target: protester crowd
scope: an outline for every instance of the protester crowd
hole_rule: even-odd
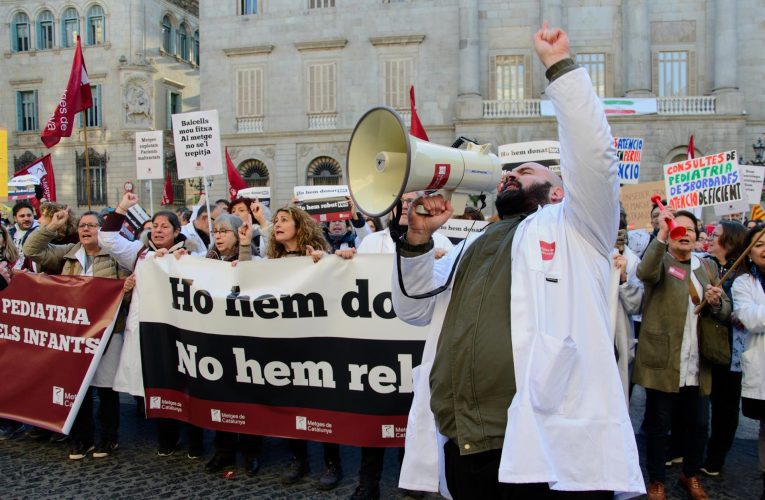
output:
[[[626,412],[634,383],[646,389],[646,406],[642,426],[647,445],[645,460],[649,500],[665,499],[667,467],[681,466],[680,484],[694,500],[707,498],[701,477],[721,475],[737,428],[739,411],[760,422],[759,467],[765,483],[765,248],[764,222],[722,220],[704,225],[692,211],[651,208],[652,231],[632,230],[623,211],[615,239],[616,181],[612,200],[602,190],[614,156],[601,153],[612,143],[602,110],[588,88],[589,82],[570,57],[566,33],[545,26],[535,36],[535,47],[546,69],[561,128],[561,153],[579,168],[594,168],[569,180],[570,202],[563,202],[564,183],[542,165],[527,163],[505,174],[497,187],[498,218],[469,244],[455,246],[436,230],[451,214],[443,198],[404,193],[398,222],[411,229],[400,238],[402,274],[416,285],[430,284],[431,275],[459,260],[454,286],[446,293],[420,302],[394,286],[393,299],[399,317],[410,323],[431,327],[422,362],[431,373],[420,374],[415,397],[426,397],[410,416],[409,428],[437,415],[438,430],[445,436],[446,481],[456,498],[467,498],[499,477],[514,485],[516,498],[549,498],[549,467],[581,498],[609,498],[622,486],[627,493],[637,493],[630,455],[637,452]],[[119,391],[133,395],[143,408],[136,272],[150,258],[198,256],[237,265],[244,260],[310,257],[315,263],[331,254],[350,260],[357,253],[393,253],[395,232],[351,207],[352,220],[320,224],[294,203],[272,211],[257,200],[241,198],[156,213],[133,241],[120,231],[128,211],[140,200],[127,192],[114,210],[82,213],[78,219],[68,207],[44,203],[38,215],[27,201],[18,201],[0,231],[0,290],[13,281],[13,274],[26,272],[124,278],[124,299],[111,338],[71,432],[69,460],[104,459],[119,452]],[[256,476],[261,464],[263,437],[217,431],[206,470],[214,474],[236,465],[238,451],[244,455],[246,475]],[[176,454],[185,428],[189,460],[204,457],[204,429],[167,419],[157,419],[157,456]],[[354,498],[378,498],[384,449],[364,448]],[[585,292],[550,304],[587,272],[596,275],[611,252],[609,295]],[[336,487],[344,475],[338,445],[323,443],[323,467],[315,487],[326,491]],[[288,440],[292,458],[280,477],[285,485],[297,482],[310,472],[306,441]],[[593,328],[570,334],[590,348],[577,351],[571,336],[562,340],[549,335],[561,327],[566,299],[589,306],[569,314]],[[407,451],[422,457],[399,453],[407,471],[418,457],[426,459],[438,485],[438,457],[424,456],[434,450],[419,446],[437,433],[413,435],[407,430]],[[29,438],[61,440],[67,438],[3,419],[0,441],[26,433]],[[558,250],[571,268],[550,270],[538,291],[530,267],[552,260]],[[518,352],[527,355],[536,371],[526,370],[529,380],[515,380],[516,346],[501,350],[511,330]],[[577,439],[593,440],[610,449],[597,451],[600,456],[578,456]],[[600,481],[605,469],[620,461],[624,465],[616,482]],[[587,427],[568,433],[564,413],[582,417]],[[534,432],[505,437],[506,419]],[[511,240],[516,230],[524,233],[526,249],[517,254]],[[497,373],[483,374],[478,356],[502,368]],[[516,334],[530,332],[543,340],[540,348]],[[571,470],[594,471],[592,477],[565,477]],[[512,257],[529,269],[525,275],[508,265]],[[583,384],[565,392],[561,376]],[[98,427],[94,422],[93,391],[99,396]],[[611,408],[580,402],[584,399],[610,402]],[[401,484],[419,485],[424,477],[407,477]],[[416,214],[415,205],[423,205],[431,219]],[[545,308],[523,293],[542,295]],[[480,211],[473,209],[465,217],[480,220]],[[683,228],[684,235],[669,236],[673,227]],[[478,330],[491,338],[475,340]]]

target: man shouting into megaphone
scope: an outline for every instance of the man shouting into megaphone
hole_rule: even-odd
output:
[[[539,498],[572,496],[576,498],[628,498],[645,493],[634,436],[610,340],[607,295],[611,251],[616,237],[619,218],[617,166],[611,131],[586,71],[571,59],[568,36],[561,30],[545,25],[534,35],[534,45],[550,83],[546,91],[556,109],[561,147],[562,180],[541,164],[526,163],[511,171],[498,186],[496,208],[502,219],[488,227],[481,235],[468,238],[452,285],[442,294],[420,300],[408,298],[399,286],[396,269],[393,278],[393,303],[399,318],[414,325],[431,325],[422,360],[415,374],[415,398],[410,412],[400,486],[407,489],[438,491],[440,472],[445,472],[445,485],[454,498]],[[456,248],[439,261],[434,258],[432,234],[452,215],[451,204],[440,196],[419,198],[410,206],[408,231],[401,237],[403,282],[408,293],[417,295],[442,285],[460,251]],[[428,213],[423,216],[415,208],[420,204]]]

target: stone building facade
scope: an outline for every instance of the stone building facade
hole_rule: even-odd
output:
[[[753,158],[752,144],[765,130],[762,85],[765,63],[762,3],[754,0],[581,0],[571,2],[560,0],[232,0],[200,4],[204,64],[201,69],[201,109],[219,109],[223,143],[249,183],[270,185],[276,205],[290,200],[293,185],[344,182],[348,139],[358,119],[371,107],[384,104],[400,110],[408,122],[408,85],[415,85],[419,115],[432,142],[448,145],[461,135],[496,144],[557,138],[555,120],[539,112],[545,84],[543,68],[534,55],[531,38],[543,18],[568,30],[578,61],[587,67],[602,97],[657,97],[658,114],[609,117],[614,135],[645,138],[640,180],[660,180],[662,165],[686,154],[689,137],[693,133],[697,155],[737,148],[747,159]]]
[[[134,134],[138,131],[167,129],[165,145],[168,171],[177,179],[168,117],[171,111],[199,110],[199,35],[198,2],[185,0],[75,0],[57,1],[1,0],[0,5],[0,47],[3,71],[0,80],[0,126],[8,130],[9,174],[32,159],[51,153],[55,172],[58,200],[84,210],[88,206],[84,160],[85,136],[79,116],[72,136],[49,150],[41,143],[40,133],[66,85],[72,63],[75,31],[80,34],[95,103],[86,118],[91,180],[91,205],[96,209],[116,205],[124,191],[123,187],[128,180],[134,184],[148,210],[148,183],[136,181]],[[183,182],[175,182],[176,202],[183,204],[193,191]],[[156,210],[162,193],[163,181],[156,180],[153,187]]]

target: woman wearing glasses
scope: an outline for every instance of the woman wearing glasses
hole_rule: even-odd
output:
[[[99,245],[98,234],[102,222],[101,215],[91,211],[83,213],[76,226],[79,242],[59,245],[51,243],[59,236],[60,229],[69,224],[70,213],[66,208],[52,215],[50,222],[30,234],[23,246],[24,253],[42,269],[53,270],[58,274],[73,276],[90,276],[106,278],[126,278],[131,274],[106,250]],[[107,348],[102,357],[91,383],[96,389],[100,403],[98,415],[101,432],[98,447],[94,449],[95,426],[93,416],[93,399],[89,394],[84,398],[71,431],[73,442],[69,457],[72,461],[82,459],[92,451],[94,458],[105,458],[118,447],[119,409],[119,394],[112,389],[123,343],[123,333],[125,326],[125,312],[130,299],[126,297],[123,302]],[[131,277],[125,280],[125,294],[132,289],[136,281]]]

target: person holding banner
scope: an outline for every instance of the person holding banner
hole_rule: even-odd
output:
[[[698,232],[696,216],[688,211],[678,211],[673,215],[665,211],[661,215],[659,232],[648,248],[638,268],[637,275],[644,282],[645,292],[642,326],[633,375],[634,382],[646,389],[645,429],[647,441],[647,468],[650,482],[648,496],[650,500],[665,499],[667,446],[674,412],[680,412],[682,427],[681,453],[683,468],[679,481],[693,499],[708,498],[698,476],[702,463],[708,428],[709,404],[708,396],[711,388],[711,362],[702,356],[699,346],[699,337],[714,332],[706,332],[694,310],[702,295],[708,303],[714,318],[723,323],[730,316],[731,304],[722,287],[713,285],[712,277],[717,275],[717,265],[710,260],[697,257],[693,252]],[[670,240],[668,221],[674,219],[676,224],[686,229],[686,234],[678,240]]]
[[[331,249],[324,236],[320,224],[298,206],[290,205],[280,209],[273,215],[271,234],[267,244],[267,258],[272,259],[289,257],[310,256],[316,263]],[[292,458],[280,478],[283,484],[294,484],[307,474],[310,470],[307,451],[307,440],[291,439],[289,443]],[[318,488],[324,490],[334,489],[339,483],[343,475],[340,459],[339,444],[323,443],[325,470],[319,479]]]
[[[742,265],[742,273],[734,281],[732,288],[735,321],[734,326],[734,349],[740,357],[743,376],[741,393],[742,397],[742,412],[744,416],[759,421],[758,451],[759,461],[759,469],[763,478],[763,493],[760,498],[765,497],[765,237],[762,237],[749,252],[747,262]],[[747,246],[765,230],[765,225],[761,223],[750,230],[747,236]]]
[[[12,278],[12,270],[15,263],[19,257],[18,251],[7,229],[4,224],[0,223],[0,292],[9,285]],[[11,438],[24,430],[24,424],[8,419],[0,418],[0,440],[5,440]]]
[[[150,256],[162,256],[182,250],[193,255],[202,251],[195,242],[181,233],[181,224],[176,214],[169,211],[158,211],[152,218],[152,226],[150,231],[141,235],[141,240],[129,241],[119,232],[124,222],[128,210],[138,202],[138,197],[130,192],[126,192],[114,212],[108,216],[98,236],[99,245],[116,258],[119,264],[137,274],[138,269]],[[133,293],[124,334],[124,344],[115,376],[114,389],[135,396],[144,397],[139,330],[138,287]],[[158,439],[158,456],[168,456],[173,454],[179,442],[180,425],[178,421],[167,419],[157,419]],[[194,459],[203,456],[203,429],[188,425],[188,457]]]
[[[101,437],[96,448],[94,439],[95,427],[93,419],[93,400],[89,389],[79,410],[71,432],[73,441],[69,459],[80,460],[92,451],[94,458],[103,458],[114,452],[118,446],[119,414],[119,394],[112,389],[123,343],[126,311],[130,302],[129,293],[135,284],[135,280],[126,269],[118,264],[117,260],[98,245],[98,232],[104,220],[98,213],[90,211],[84,213],[76,224],[79,242],[60,245],[51,243],[59,237],[61,229],[69,225],[71,214],[66,207],[50,216],[50,222],[34,231],[24,244],[24,251],[40,268],[53,271],[57,274],[68,276],[91,276],[116,279],[126,279],[124,289],[125,295],[109,341],[90,386],[96,388],[99,400],[98,418],[101,430]]]
[[[456,248],[440,260],[435,260],[432,234],[452,216],[452,204],[439,195],[418,198],[409,208],[408,230],[401,238],[401,265],[393,274],[393,306],[399,318],[412,325],[430,325],[421,365],[414,370],[414,400],[406,431],[406,450],[398,486],[408,489],[449,492],[453,498],[583,498],[594,499],[629,498],[645,493],[634,434],[617,369],[606,298],[611,259],[619,221],[617,162],[610,128],[586,70],[572,61],[566,32],[548,27],[546,21],[534,38],[534,46],[550,81],[546,91],[555,109],[561,146],[561,178],[540,163],[524,163],[508,173],[498,189],[496,208],[502,219],[464,241],[462,258]],[[457,266],[455,278],[441,294],[415,299],[412,294],[425,294],[446,283],[453,266]],[[400,286],[398,270],[406,290]]]

